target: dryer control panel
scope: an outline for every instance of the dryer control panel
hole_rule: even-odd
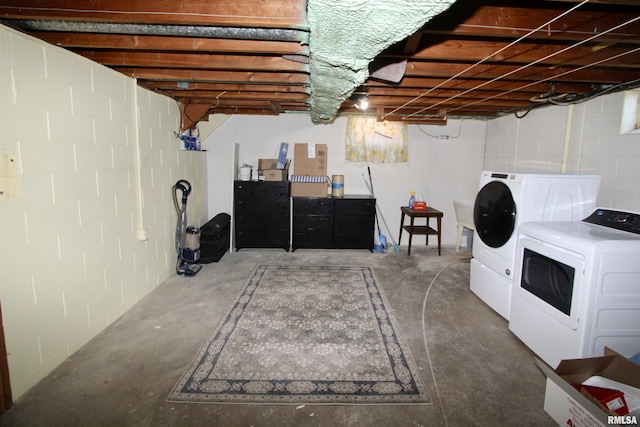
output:
[[[633,233],[640,234],[640,214],[628,212],[604,209],[597,209],[588,217],[583,220],[585,222]]]

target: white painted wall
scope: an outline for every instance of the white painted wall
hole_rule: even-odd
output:
[[[189,201],[190,224],[201,225],[205,219],[205,154],[179,151],[179,145],[173,134],[179,126],[179,111],[173,100],[136,87],[133,80],[72,53],[0,26],[0,197],[0,294],[13,397],[17,398],[174,272],[175,254],[173,235],[177,218],[171,196],[171,187],[180,177],[191,181],[195,189]],[[140,217],[148,238],[145,242],[136,238]],[[140,147],[140,167],[136,159],[136,138]],[[135,121],[136,109],[139,113],[139,126]],[[141,187],[136,183],[140,171]],[[142,209],[138,209],[138,194]]]
[[[619,135],[625,94],[622,92],[599,97],[572,107],[556,106],[532,111],[522,119],[509,116],[488,122],[485,162],[485,168],[489,170],[524,172],[536,172],[600,174],[603,178],[598,203],[601,207],[640,212],[640,175],[637,170],[640,163],[640,134]]]
[[[324,143],[329,145],[328,174],[345,174],[346,192],[355,194],[367,192],[362,176],[367,166],[344,161],[345,118],[339,118],[331,125],[313,125],[307,115],[285,115],[277,117],[236,116],[214,121],[217,127],[203,143],[207,153],[181,152],[173,135],[179,124],[179,112],[173,100],[136,87],[130,79],[76,55],[0,26],[0,266],[0,293],[14,399],[19,396],[174,272],[173,234],[176,218],[171,198],[171,185],[183,177],[195,186],[189,201],[189,224],[201,225],[219,212],[230,212],[232,203],[233,143],[239,143],[241,163],[257,164],[257,159],[274,157],[281,142]],[[456,224],[452,201],[458,199],[474,200],[481,169],[528,172],[598,173],[603,176],[600,206],[640,212],[640,175],[636,172],[640,154],[640,135],[618,135],[623,94],[611,94],[575,106],[539,109],[520,119],[510,116],[486,122],[450,120],[448,126],[409,126],[410,163],[398,165],[371,165],[375,188],[383,213],[396,239],[399,226],[399,207],[407,202],[410,190],[423,192],[428,203],[444,212],[443,244],[454,245]],[[139,211],[149,240],[136,239]],[[136,166],[135,138],[140,142],[140,167]],[[143,210],[137,209],[139,193]],[[439,139],[440,134],[458,138]],[[135,109],[141,118],[136,126]],[[139,171],[141,186],[135,183]]]
[[[456,221],[452,200],[474,200],[477,190],[482,164],[486,123],[481,121],[470,121],[450,120],[447,126],[409,125],[409,162],[405,164],[370,165],[374,189],[384,217],[397,242],[400,222],[400,206],[406,206],[411,191],[422,192],[428,204],[444,212],[442,240],[444,245],[454,245],[456,240]],[[208,215],[212,217],[219,212],[231,213],[233,198],[232,188],[233,172],[233,143],[239,144],[239,164],[246,163],[256,166],[259,158],[276,158],[281,141],[289,143],[289,157],[292,161],[291,173],[294,167],[293,148],[294,143],[320,143],[328,145],[328,175],[345,175],[345,194],[364,194],[368,192],[362,174],[367,175],[367,164],[346,162],[344,145],[346,128],[346,118],[337,118],[334,123],[326,125],[313,125],[308,115],[283,115],[275,117],[235,116],[228,119],[204,141],[204,148],[208,150]],[[414,244],[424,244],[424,236],[416,236]],[[405,233],[402,244],[406,244],[408,240]],[[430,244],[435,244],[435,238],[431,237]],[[438,139],[444,135],[451,139]],[[389,234],[383,229],[383,233],[389,238]]]

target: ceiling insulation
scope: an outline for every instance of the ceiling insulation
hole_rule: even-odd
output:
[[[12,20],[12,25],[25,31],[48,31],[105,34],[115,34],[161,36],[189,37],[200,38],[215,38],[249,40],[278,41],[289,41],[306,42],[308,38],[306,31],[287,29],[255,28],[227,27],[196,25],[160,25],[133,23],[90,22],[76,21],[42,20]]]
[[[307,10],[310,33],[310,96],[311,116],[313,123],[326,123],[332,121],[342,104],[369,76],[369,65],[379,53],[393,44],[406,38],[420,29],[432,18],[449,8],[456,0],[366,0],[343,2],[336,2],[332,0],[309,0]]]
[[[569,105],[608,93],[640,87],[640,0],[418,0],[222,0],[216,1],[194,0],[0,0],[0,27],[8,26],[73,52],[130,77],[142,87],[174,99],[180,107],[184,126],[190,127],[212,115],[253,115],[310,114],[315,124],[329,123],[338,114],[368,114],[380,120],[439,125],[449,118],[470,118],[487,120],[509,114],[526,115],[527,111],[552,105]],[[366,95],[369,108],[363,112],[355,102]]]

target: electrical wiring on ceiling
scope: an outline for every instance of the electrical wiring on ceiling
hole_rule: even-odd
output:
[[[458,129],[458,133],[455,135],[448,135],[444,134],[438,135],[433,135],[422,129],[422,125],[417,125],[418,129],[424,134],[432,138],[437,139],[444,140],[457,139],[461,134],[462,126],[463,122],[467,119],[464,118],[460,120],[460,121]]]
[[[410,117],[434,108],[444,103],[457,98],[492,83],[503,79],[518,72],[572,49],[576,47],[589,42],[593,40],[639,20],[639,16],[617,25],[607,30],[598,33],[586,39],[582,40],[530,63],[517,68],[509,72],[482,83],[462,92],[408,115]],[[501,94],[485,98],[470,104],[464,105],[466,107],[495,98]],[[574,72],[606,61],[598,61],[578,68],[569,72]],[[557,75],[552,78],[542,79],[531,84],[537,84],[549,80],[557,78]],[[639,49],[634,49],[619,56],[625,55],[636,51]],[[448,111],[448,113],[464,107],[461,106]],[[510,93],[514,90],[512,90],[505,93]],[[611,60],[611,58],[606,60]]]
[[[525,117],[530,112],[535,109],[543,106],[547,104],[551,104],[561,106],[565,106],[579,104],[613,91],[628,90],[635,89],[640,87],[640,78],[629,82],[609,86],[596,91],[584,94],[561,94],[556,96],[550,95],[547,97],[537,101],[531,101],[539,103],[536,105],[532,105],[523,112],[517,111],[512,111],[516,118],[520,119]]]
[[[384,115],[383,118],[389,115],[393,114],[410,105],[432,92],[436,90],[460,76],[483,63],[507,49],[515,45],[535,33],[548,26],[554,22],[577,9],[583,5],[589,2],[589,0],[584,0],[584,1],[546,22],[510,43],[488,56],[466,68],[458,73],[425,92],[408,101],[399,107]],[[425,110],[424,109],[409,115],[406,117],[411,117]],[[474,90],[475,88],[469,89]]]
[[[589,2],[589,0],[584,0],[584,1],[557,16],[534,29],[505,46],[492,53],[492,54],[469,66],[455,75],[440,83],[425,92],[406,102],[397,108],[384,115],[383,118],[387,116],[395,113],[424,97],[467,72],[497,55],[507,49],[519,43],[523,40],[539,31],[545,27],[547,27],[559,19],[572,12],[583,5]],[[421,110],[415,113],[407,115],[407,117],[412,117],[425,110]],[[449,98],[443,102],[451,100]]]
[[[585,65],[576,69],[570,70],[560,74],[524,85],[480,100],[475,101],[471,103],[448,110],[449,114],[451,112],[487,101],[497,97],[506,95],[510,93],[530,87],[547,81],[554,80],[558,78],[581,70],[587,68],[630,54],[637,52],[640,52],[640,47],[635,49],[619,54],[613,56],[590,64]]]

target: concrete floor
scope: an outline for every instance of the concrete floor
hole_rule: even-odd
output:
[[[469,289],[469,252],[456,253],[452,248],[443,248],[442,256],[437,256],[437,249],[414,244],[411,257],[406,255],[406,248],[381,254],[353,250],[298,250],[292,253],[281,250],[244,250],[227,254],[217,263],[207,264],[195,278],[173,277],[165,282],[18,400],[10,410],[0,416],[0,424],[4,426],[310,426],[482,426],[519,425],[554,426],[554,422],[543,410],[545,378],[534,364],[533,355],[508,329],[506,321],[481,302]],[[433,400],[431,405],[307,405],[301,408],[287,405],[209,404],[177,404],[164,401],[172,388],[236,297],[257,264],[314,265],[371,265],[389,301]]]

